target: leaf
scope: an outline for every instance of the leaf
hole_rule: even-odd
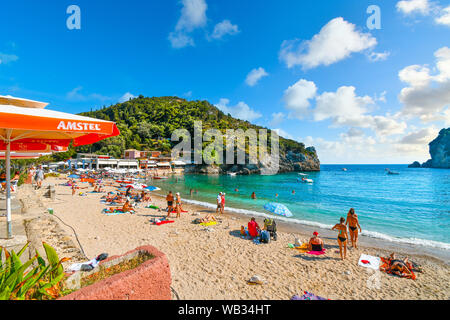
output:
[[[30,242],[29,240],[19,252],[17,255],[18,255],[19,258],[24,252],[29,245],[30,243]]]
[[[47,257],[48,260],[51,265],[54,266],[58,265],[59,261],[59,259],[57,254],[54,248],[47,244],[48,243],[43,242],[43,244]]]

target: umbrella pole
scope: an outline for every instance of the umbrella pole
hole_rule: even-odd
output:
[[[6,148],[6,182],[6,202],[7,224],[7,238],[10,239],[12,238],[11,216],[11,187],[10,178],[11,180],[10,173],[11,168],[10,157],[10,144],[11,146],[10,137],[10,133],[9,131],[7,135]]]

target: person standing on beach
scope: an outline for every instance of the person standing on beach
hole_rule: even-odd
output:
[[[221,206],[222,196],[222,192],[219,192],[219,193],[216,200],[217,203],[216,214],[220,211],[219,210],[221,211]]]
[[[176,218],[180,218],[181,214],[182,207],[181,206],[181,200],[180,193],[176,193]]]
[[[42,186],[42,182],[44,179],[44,172],[41,165],[39,167],[36,172],[35,176],[35,180],[37,184],[37,185],[36,189],[40,189]]]
[[[168,207],[168,216],[166,217],[170,217],[170,215],[173,210],[173,205],[174,197],[171,190],[170,192],[169,190],[169,194],[166,197],[166,199]]]
[[[220,205],[220,213],[222,214],[224,213],[225,201],[225,193],[222,193]]]
[[[338,241],[340,252],[341,260],[343,260],[346,258],[347,248],[347,241],[348,237],[347,232],[347,228],[345,224],[345,218],[341,217],[340,219],[340,223],[335,225],[332,229],[332,230],[336,230],[335,229],[339,231],[338,237]]]
[[[346,225],[350,226],[349,227],[349,231],[353,249],[354,248],[357,248],[358,233],[358,229],[359,227],[359,232],[362,232],[361,227],[360,227],[357,214],[355,212],[354,208],[351,208],[348,213],[347,218]]]
[[[28,170],[28,173],[27,178],[25,183],[28,184],[32,184],[32,181],[34,176],[35,170],[33,166]]]

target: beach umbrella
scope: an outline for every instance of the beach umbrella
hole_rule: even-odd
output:
[[[268,204],[264,205],[264,209],[274,214],[275,214],[287,217],[292,217],[293,215],[290,211],[285,205],[278,203],[266,203]]]
[[[146,186],[148,185],[136,183],[134,184],[132,184],[126,185],[126,188],[130,187],[137,190],[142,190],[148,187]]]
[[[161,190],[160,188],[153,186],[149,186],[145,188],[146,190],[151,191],[156,191]]]
[[[76,179],[80,179],[80,176],[75,174],[72,174],[67,177],[69,178]]]
[[[63,151],[67,149],[72,142],[73,147],[91,144],[107,138],[116,136],[120,134],[118,129],[114,122],[102,120],[61,112],[43,109],[47,106],[47,103],[40,102],[8,96],[0,96],[0,151],[4,151],[6,155],[7,192],[6,199],[7,223],[7,238],[12,238],[11,223],[10,164],[11,151],[24,152],[46,152]]]

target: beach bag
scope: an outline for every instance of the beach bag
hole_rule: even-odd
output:
[[[268,231],[264,230],[262,231],[261,232],[261,242],[264,243],[269,243],[270,241],[270,235]]]

